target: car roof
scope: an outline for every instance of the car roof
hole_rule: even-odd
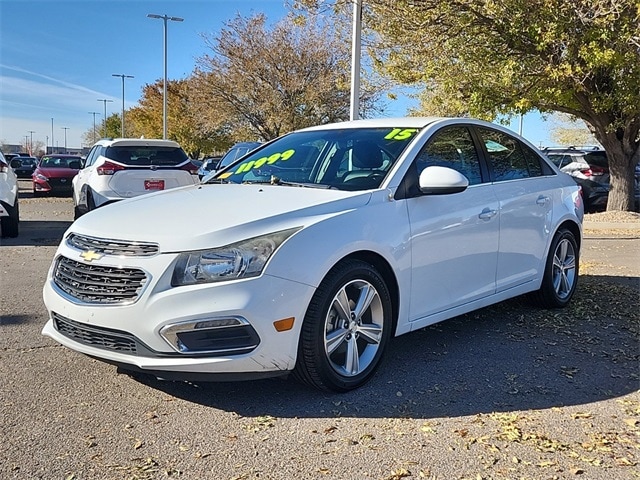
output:
[[[171,140],[157,139],[133,138],[115,138],[113,139],[102,139],[95,143],[105,146],[142,146],[165,147],[181,148],[177,142]]]
[[[597,146],[583,147],[579,147],[570,146],[566,147],[545,147],[541,150],[546,153],[579,154],[604,152],[604,150]]]
[[[347,121],[310,127],[303,129],[305,131],[352,128],[373,128],[396,127],[401,126],[407,128],[422,128],[432,123],[443,120],[448,120],[444,117],[396,117],[394,118],[387,118],[365,119]]]

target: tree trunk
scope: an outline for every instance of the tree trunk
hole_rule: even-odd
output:
[[[635,185],[634,174],[636,164],[640,161],[640,145],[637,139],[638,129],[632,125],[628,128],[611,131],[606,130],[608,122],[602,122],[599,126],[593,121],[592,125],[594,135],[604,148],[609,161],[610,183],[610,188],[607,206],[607,211],[635,211],[634,189]]]

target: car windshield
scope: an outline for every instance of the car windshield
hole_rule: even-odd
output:
[[[48,157],[43,157],[40,163],[40,167],[49,168],[79,168],[79,163],[80,157],[75,158],[73,157],[60,157],[46,156]]]
[[[257,151],[245,157],[214,177],[211,181],[227,181],[231,183],[267,183],[284,185],[291,184],[355,191],[378,188],[384,178],[407,145],[414,138],[418,128],[361,128],[333,129],[295,132],[280,138]]]
[[[107,147],[105,155],[108,158],[129,166],[176,166],[181,164],[188,160],[188,157],[182,148],[173,147],[151,146],[116,146]]]

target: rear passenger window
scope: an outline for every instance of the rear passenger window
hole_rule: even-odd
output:
[[[494,181],[505,181],[533,177],[543,175],[539,157],[525,145],[517,139],[505,133],[487,128],[479,127],[477,130],[485,147],[493,172]]]
[[[478,184],[482,182],[479,158],[477,153],[469,130],[465,127],[447,127],[437,132],[419,154],[416,160],[418,175],[428,166],[442,166],[454,169],[463,174],[469,181],[469,185]]]

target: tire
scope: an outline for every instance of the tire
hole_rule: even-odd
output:
[[[91,211],[96,209],[96,207],[94,199],[91,190],[87,189],[86,198],[87,208],[87,212]]]
[[[579,267],[579,251],[574,234],[566,229],[560,229],[553,238],[546,262],[544,275],[540,289],[534,293],[535,302],[545,308],[563,308],[569,303],[577,287]]]
[[[17,197],[15,203],[13,207],[7,206],[6,209],[10,216],[0,217],[0,228],[2,232],[2,237],[16,238],[19,234],[19,208],[18,199]]]
[[[387,344],[392,334],[393,324],[391,298],[383,278],[373,266],[360,260],[347,260],[335,266],[322,281],[312,298],[303,321],[294,376],[305,383],[324,391],[345,392],[360,387],[370,379],[380,364]]]

